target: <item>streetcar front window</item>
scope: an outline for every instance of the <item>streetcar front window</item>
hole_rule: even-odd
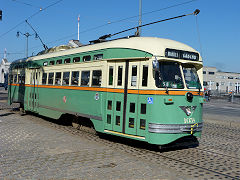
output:
[[[155,83],[158,88],[166,88],[183,89],[184,87],[184,86],[181,73],[179,64],[175,62],[159,62],[159,69],[155,71]]]
[[[201,85],[198,77],[197,70],[195,66],[191,64],[182,64],[183,72],[185,80],[186,85],[188,89],[201,89]]]

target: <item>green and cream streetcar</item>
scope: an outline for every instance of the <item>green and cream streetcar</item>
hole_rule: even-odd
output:
[[[202,129],[202,106],[204,99],[202,96],[203,92],[202,59],[198,52],[189,46],[179,42],[171,40],[152,37],[129,37],[110,41],[67,49],[54,52],[46,52],[39,55],[16,61],[12,63],[9,79],[9,103],[18,102],[27,111],[31,111],[41,115],[56,119],[58,119],[62,116],[68,115],[70,121],[77,116],[82,117],[86,120],[91,121],[94,127],[97,132],[105,133],[148,142],[151,144],[162,145],[170,143],[184,136],[191,136],[200,137]]]

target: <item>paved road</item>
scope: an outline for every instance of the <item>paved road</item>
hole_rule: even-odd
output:
[[[224,104],[210,103],[206,103],[205,105],[204,103],[203,113],[206,114],[221,115],[235,117],[237,118],[238,117],[240,122],[240,106],[236,105],[235,106],[230,104]]]

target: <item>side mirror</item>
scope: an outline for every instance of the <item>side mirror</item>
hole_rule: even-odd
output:
[[[153,67],[154,72],[155,71],[159,71],[159,63],[156,57],[155,58],[152,63]]]

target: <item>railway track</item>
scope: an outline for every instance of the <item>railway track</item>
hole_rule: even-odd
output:
[[[74,128],[68,124],[67,125],[63,123],[49,119],[38,117],[30,115],[26,115],[27,118],[31,120],[62,131],[68,132],[75,136],[82,136],[91,142],[104,144],[110,148],[118,150],[131,155],[137,158],[159,166],[159,168],[163,167],[167,167],[175,171],[183,174],[189,176],[190,179],[240,179],[240,165],[239,148],[240,142],[235,140],[240,138],[240,129],[232,127],[223,127],[216,125],[205,123],[205,126],[202,139],[200,141],[200,146],[195,148],[183,148],[171,149],[160,152],[156,147],[140,142],[118,137],[100,134],[99,136],[91,129],[84,127],[78,129]],[[228,140],[233,137],[232,141]]]

